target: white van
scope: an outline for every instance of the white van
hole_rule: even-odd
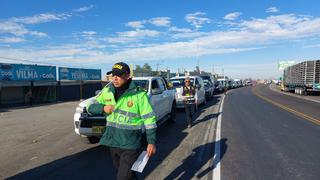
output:
[[[206,104],[205,91],[205,87],[203,79],[199,76],[188,76],[190,79],[192,85],[196,87],[196,92],[195,96],[196,102],[196,110],[201,103]],[[177,108],[184,108],[184,102],[182,96],[183,87],[185,83],[185,80],[186,76],[181,76],[177,77],[174,77],[170,79],[170,81],[172,84],[173,88],[177,89],[176,90],[176,96],[175,94]]]

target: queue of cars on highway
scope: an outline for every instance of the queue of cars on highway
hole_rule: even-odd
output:
[[[157,124],[160,124],[166,121],[174,122],[175,120],[176,105],[175,90],[169,87],[167,82],[164,78],[160,77],[134,77],[132,80],[138,87],[146,91],[157,118]],[[81,102],[78,106],[74,115],[74,120],[75,132],[82,137],[81,139],[87,143],[97,143],[105,130],[106,118],[104,115],[97,116],[93,116],[88,113],[86,108],[90,103],[95,101],[95,96]],[[107,83],[106,87],[111,85],[111,83]]]
[[[147,92],[157,118],[157,123],[161,124],[166,121],[175,122],[175,116],[176,108],[184,108],[184,104],[182,94],[182,89],[186,76],[178,76],[169,79],[169,81],[162,77],[133,77],[132,81],[139,87]],[[81,102],[76,109],[74,116],[74,125],[76,134],[80,135],[81,139],[87,143],[97,143],[105,130],[106,119],[104,115],[98,116],[92,116],[87,113],[86,107],[95,100],[95,96]],[[223,92],[225,88],[229,89],[241,87],[245,84],[241,80],[221,79],[216,79],[208,75],[204,75],[200,76],[187,76],[191,79],[191,84],[197,88],[195,96],[196,103],[195,110],[198,110],[199,105],[204,104],[217,93]],[[96,96],[100,93],[97,91]],[[111,85],[110,83],[105,86]]]

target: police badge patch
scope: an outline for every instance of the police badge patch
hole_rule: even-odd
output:
[[[127,103],[128,108],[129,107],[132,107],[133,105],[133,101],[129,100]]]

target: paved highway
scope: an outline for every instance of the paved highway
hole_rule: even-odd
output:
[[[221,179],[257,180],[272,179],[295,179],[299,180],[303,179],[314,180],[319,179],[320,175],[319,166],[320,168],[320,127],[317,123],[305,118],[301,115],[305,113],[306,117],[319,118],[319,104],[277,93],[270,90],[268,86],[259,85],[253,88],[251,87],[242,88],[230,91],[226,97],[224,103],[222,121],[222,138],[226,143],[222,147],[221,175]],[[290,113],[287,109],[277,106],[280,104],[287,106],[294,111]],[[302,114],[294,114],[299,111]],[[274,100],[277,104],[273,104]]]
[[[264,99],[279,107],[287,110],[293,113],[319,125],[320,125],[320,103],[318,102],[312,101],[305,99],[299,98],[295,96],[291,96],[285,95],[282,93],[276,92],[271,90],[268,86],[264,85],[258,85],[260,86],[256,86],[254,93],[255,94]]]
[[[116,172],[112,165],[112,162],[107,148],[102,146],[83,144],[75,133],[73,127],[73,114],[78,102],[71,102],[67,103],[55,104],[36,107],[26,107],[5,110],[1,110],[0,115],[0,126],[2,129],[0,132],[0,144],[0,179],[6,178],[11,179],[103,179],[115,179]],[[212,169],[210,166],[214,153],[214,131],[220,99],[219,94],[205,106],[201,106],[200,110],[195,116],[195,125],[190,129],[186,128],[187,126],[184,111],[181,110],[177,112],[177,122],[174,124],[166,123],[159,127],[158,134],[157,154],[152,157],[143,173],[139,175],[139,179],[189,179],[194,178],[207,179],[212,177]]]
[[[261,85],[253,87],[246,87],[232,90],[228,92],[224,99],[221,114],[219,112],[222,96],[218,95],[201,108],[195,117],[195,125],[190,129],[186,128],[185,113],[180,110],[177,114],[177,122],[173,124],[165,123],[159,128],[158,135],[157,154],[151,159],[143,173],[139,175],[139,179],[198,179],[231,180],[296,179],[317,180],[320,175],[320,127],[318,123],[320,104],[271,91],[268,86]],[[73,130],[73,114],[78,102],[70,102],[29,108],[1,109],[0,114],[0,145],[0,179],[6,178],[11,179],[115,179],[115,171],[107,148],[97,145],[91,145],[83,144]],[[219,128],[221,132],[221,138],[219,138]],[[221,124],[221,129],[217,124]],[[217,148],[220,154],[220,159],[218,153]]]

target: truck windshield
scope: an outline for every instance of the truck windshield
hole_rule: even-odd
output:
[[[135,85],[138,86],[146,91],[148,91],[149,83],[149,81],[147,80],[132,80]]]
[[[175,88],[179,88],[183,86],[184,86],[185,82],[184,83],[185,79],[186,78],[180,78],[178,79],[171,79],[170,81],[172,84],[174,89]],[[192,83],[193,85],[194,79],[190,78],[191,85]]]
[[[221,80],[217,81],[219,84],[220,85],[224,86],[225,85],[225,81]]]
[[[211,82],[210,76],[201,76],[201,78],[205,81],[210,81]]]

